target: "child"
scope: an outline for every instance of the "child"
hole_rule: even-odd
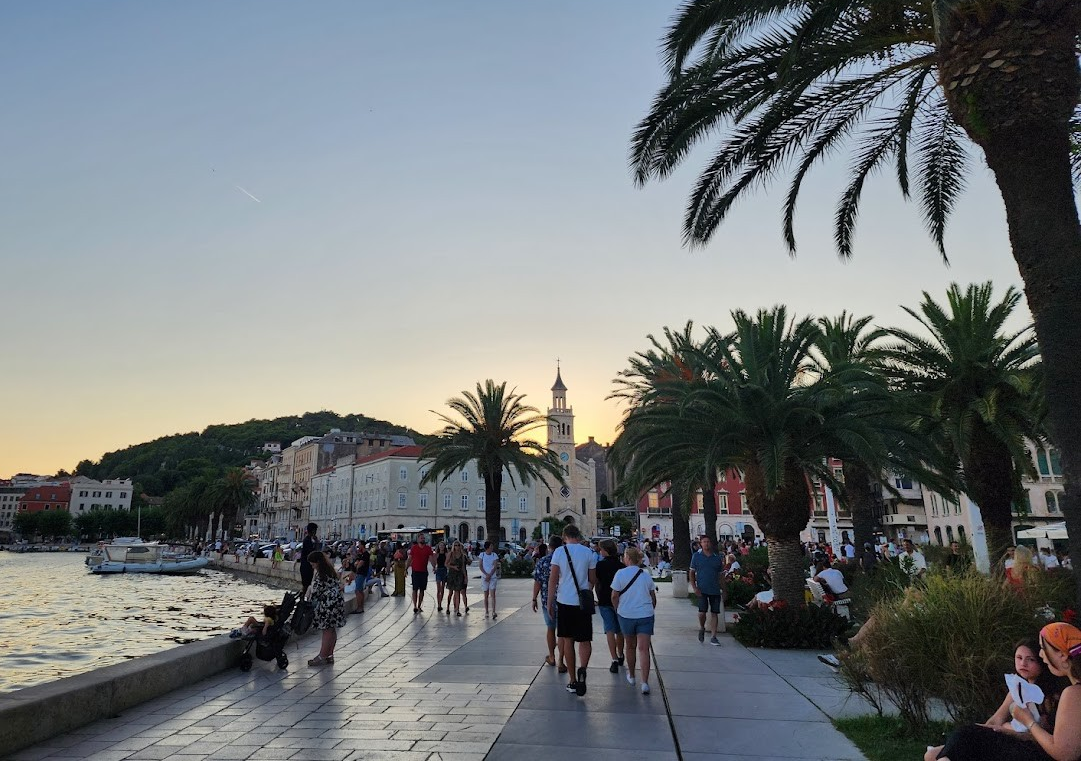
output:
[[[249,617],[243,626],[230,632],[230,638],[234,639],[259,635],[266,636],[270,629],[274,624],[278,616],[278,606],[274,605],[267,605],[263,607],[264,620],[260,627],[260,623],[253,617]]]
[[[1063,685],[1042,663],[1040,657],[1040,645],[1038,641],[1029,639],[1020,641],[1015,647],[1015,673],[1030,683],[1039,686],[1045,695],[1043,706],[1044,721],[1056,702]],[[1014,703],[1012,695],[1007,693],[1002,705],[983,725],[975,725],[976,728],[964,728],[968,734],[950,738],[951,754],[962,754],[967,750],[973,750],[975,743],[979,738],[972,738],[971,734],[983,731],[992,734],[1010,726],[1012,718],[1011,709]],[[925,756],[925,761],[936,761],[946,746],[929,747]],[[1033,749],[1033,743],[1024,743],[1022,748]]]

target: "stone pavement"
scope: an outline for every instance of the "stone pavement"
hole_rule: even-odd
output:
[[[830,684],[831,672],[810,654],[747,650],[724,635],[721,648],[697,643],[695,611],[687,602],[665,597],[662,585],[655,642],[657,676],[651,678],[653,694],[645,697],[607,669],[610,662],[602,634],[596,632],[586,697],[578,698],[562,689],[566,677],[543,665],[543,622],[529,607],[532,581],[505,579],[500,586],[500,619],[485,619],[479,589],[473,588],[471,612],[461,617],[436,613],[433,599],[415,616],[408,598],[369,599],[368,613],[352,616],[339,634],[335,665],[316,669],[305,664],[319,646],[312,636],[289,644],[290,667],[286,672],[257,660],[252,672],[229,671],[107,719],[25,750],[11,757],[16,760],[89,758],[110,761],[153,759],[329,759],[391,759],[435,761],[465,759],[548,759],[568,755],[602,761],[632,757],[665,760],[805,759],[856,760],[864,758],[830,723],[814,696],[844,697]]]

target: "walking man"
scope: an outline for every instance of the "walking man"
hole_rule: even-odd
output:
[[[486,541],[484,545],[484,552],[479,555],[479,564],[481,576],[485,610],[485,619],[489,614],[489,597],[490,601],[491,617],[494,621],[497,617],[496,606],[496,596],[500,567],[500,560],[498,554],[493,551],[491,541]]]
[[[710,616],[710,643],[719,647],[720,643],[717,638],[718,618],[722,605],[721,581],[724,569],[724,558],[713,550],[713,537],[701,536],[701,548],[692,555],[689,571],[690,590],[698,596],[698,619],[700,627],[698,635],[699,642],[704,642],[706,626],[706,614],[708,609]]]
[[[583,608],[579,591],[592,595],[596,582],[596,563],[591,549],[581,544],[581,532],[575,524],[568,524],[563,531],[564,546],[553,553],[548,594],[548,605],[549,615],[556,618],[558,639],[563,661],[569,668],[572,678],[566,690],[583,697],[586,693],[587,668],[592,651],[592,611]],[[578,648],[577,655],[581,665],[576,668],[575,644]]]
[[[415,614],[422,612],[422,605],[429,575],[428,570],[432,561],[433,551],[427,543],[426,535],[421,533],[418,540],[409,551],[407,561],[411,569],[412,597]]]

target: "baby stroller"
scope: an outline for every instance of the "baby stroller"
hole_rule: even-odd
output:
[[[244,672],[250,671],[253,664],[252,648],[254,647],[256,657],[263,661],[276,660],[278,668],[283,670],[288,667],[289,661],[284,649],[291,633],[288,621],[296,604],[296,596],[287,592],[284,596],[274,623],[265,635],[260,631],[241,639],[246,643],[240,657],[240,669]]]

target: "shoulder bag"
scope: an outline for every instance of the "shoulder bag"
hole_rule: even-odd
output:
[[[582,589],[578,581],[575,570],[573,560],[567,547],[564,547],[573,582],[578,592],[579,602],[579,606],[587,615],[591,615],[595,614],[595,601],[592,589]]]
[[[643,573],[644,569],[640,567],[638,571],[634,576],[621,590],[616,590],[617,593],[621,595],[625,593],[635,582],[639,576]]]

